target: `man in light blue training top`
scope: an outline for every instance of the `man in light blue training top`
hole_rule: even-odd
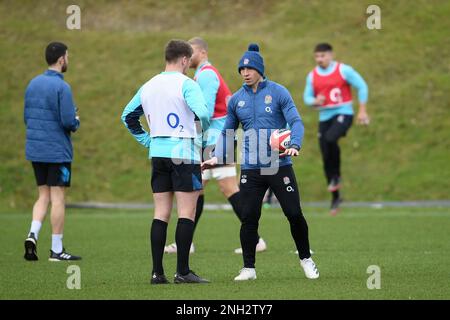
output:
[[[368,97],[368,89],[367,85],[361,76],[352,67],[333,60],[333,55],[332,46],[327,43],[321,43],[316,46],[314,54],[317,65],[307,76],[304,94],[304,100],[305,104],[313,107],[319,111],[319,142],[323,160],[324,169],[328,184],[328,189],[332,194],[331,210],[330,214],[335,216],[338,212],[340,203],[342,202],[339,191],[341,184],[340,159],[340,149],[338,144],[338,140],[346,135],[353,122],[353,113],[351,85],[358,90],[359,110],[357,117],[358,124],[368,125],[370,120],[366,110],[366,105]]]
[[[155,207],[153,220],[150,233],[153,265],[151,284],[164,284],[168,283],[163,267],[163,257],[167,231],[174,195],[177,201],[178,221],[175,236],[177,248],[177,271],[174,279],[174,283],[204,283],[209,282],[195,274],[189,267],[189,251],[192,241],[194,229],[195,210],[198,196],[202,189],[201,176],[201,152],[202,130],[207,130],[209,126],[209,115],[201,89],[195,81],[186,76],[193,50],[188,42],[180,40],[172,40],[166,45],[165,52],[166,67],[165,71],[155,76],[143,85],[125,108],[122,115],[122,121],[138,142],[150,149],[149,154],[152,164],[152,174],[151,183]],[[148,122],[150,133],[144,130],[139,120],[143,114]]]
[[[287,89],[281,85],[265,78],[264,61],[256,44],[251,44],[240,60],[238,66],[238,70],[244,82],[242,88],[235,93],[229,101],[227,118],[216,146],[214,157],[201,163],[204,169],[208,168],[224,162],[228,163],[234,154],[233,150],[235,132],[241,122],[244,131],[242,160],[240,180],[241,199],[245,199],[242,211],[242,221],[240,233],[240,237],[243,254],[244,266],[234,279],[237,281],[256,280],[255,258],[256,246],[258,240],[258,228],[261,215],[262,201],[266,190],[270,187],[279,200],[282,209],[289,223],[292,237],[299,252],[300,264],[307,278],[316,280],[319,276],[319,272],[311,257],[308,232],[308,226],[301,208],[299,190],[292,165],[291,156],[298,156],[302,143],[304,131],[303,123],[293,100]],[[281,155],[271,149],[269,141],[271,135],[275,130],[285,128],[288,124],[291,130],[291,144]]]

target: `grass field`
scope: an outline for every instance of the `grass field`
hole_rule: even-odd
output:
[[[0,4],[0,152],[0,207],[9,212],[23,210],[32,206],[35,190],[32,169],[24,157],[25,129],[23,122],[23,95],[29,80],[46,69],[42,51],[49,41],[58,40],[69,44],[70,66],[65,78],[70,83],[81,118],[81,128],[73,137],[75,154],[73,185],[68,201],[144,201],[149,182],[147,152],[135,142],[120,121],[121,111],[140,86],[164,67],[162,51],[165,43],[172,38],[188,39],[199,34],[209,42],[211,60],[219,69],[234,93],[242,84],[236,69],[237,63],[250,42],[259,42],[265,61],[267,77],[284,85],[290,90],[304,120],[305,136],[301,156],[295,162],[296,173],[306,187],[302,195],[305,201],[325,200],[327,196],[317,140],[317,113],[303,106],[302,95],[306,75],[313,67],[312,48],[319,41],[330,41],[335,48],[337,59],[351,65],[362,74],[368,83],[370,91],[368,107],[373,123],[367,128],[354,126],[342,143],[344,173],[348,200],[433,200],[449,198],[450,172],[448,168],[450,123],[450,76],[448,31],[450,27],[450,2],[443,0],[376,0],[345,0],[339,1],[317,0],[285,0],[281,1],[255,0],[219,1],[177,0],[108,1],[78,0],[81,10],[81,30],[66,30],[66,7],[74,1],[32,0],[2,0]],[[382,30],[369,30],[366,26],[366,9],[372,3],[381,7]],[[208,187],[209,200],[217,202],[222,200],[215,183]]]
[[[347,208],[337,217],[329,217],[326,209],[306,208],[315,260],[322,276],[318,281],[306,280],[295,255],[287,221],[277,209],[266,210],[261,221],[261,232],[270,249],[257,257],[258,281],[243,283],[232,282],[243,261],[232,252],[239,244],[239,224],[231,212],[212,211],[204,213],[195,241],[197,252],[192,256],[191,268],[213,282],[203,286],[150,286],[149,229],[152,211],[128,210],[68,210],[65,244],[69,252],[81,255],[81,290],[68,290],[66,286],[68,264],[47,262],[50,237],[48,220],[41,232],[39,246],[40,261],[31,264],[23,260],[23,242],[30,223],[30,211],[36,192],[32,168],[24,158],[25,128],[23,122],[23,95],[28,82],[46,69],[42,50],[51,41],[62,41],[69,45],[70,65],[65,78],[71,86],[81,119],[81,129],[73,135],[74,155],[72,186],[66,201],[146,202],[152,197],[149,193],[150,167],[146,151],[136,143],[120,121],[123,108],[141,85],[164,68],[163,47],[169,39],[202,36],[209,42],[210,61],[219,69],[234,93],[242,84],[236,69],[238,61],[250,42],[259,42],[268,78],[286,86],[292,94],[305,125],[305,135],[301,155],[294,162],[295,173],[302,185],[302,199],[306,202],[328,199],[317,140],[317,113],[303,106],[302,95],[306,75],[314,66],[311,49],[320,41],[333,43],[337,59],[351,65],[363,75],[369,86],[368,110],[373,120],[369,127],[354,126],[341,144],[343,157],[344,198],[351,201],[422,200],[449,200],[450,172],[448,164],[450,145],[450,75],[448,31],[450,27],[450,2],[443,0],[341,0],[239,0],[233,1],[161,0],[78,0],[82,17],[81,30],[68,30],[66,8],[74,1],[32,0],[0,0],[0,206],[0,299],[350,299],[450,299],[450,208]],[[368,30],[366,9],[372,3],[381,7],[382,30]],[[366,288],[367,268],[372,265],[381,267],[381,290],[370,290]],[[215,182],[206,188],[207,202],[224,201]],[[175,256],[165,258],[166,274],[171,277],[175,270]],[[175,218],[170,227],[168,243],[174,239]]]
[[[68,210],[66,223],[65,244],[69,251],[83,256],[83,260],[77,264],[81,270],[81,290],[70,290],[66,288],[68,263],[52,263],[47,261],[50,243],[49,224],[47,220],[40,234],[38,252],[41,259],[35,263],[23,261],[23,241],[29,226],[30,216],[24,213],[0,213],[0,299],[227,299],[450,299],[450,208],[371,209],[367,208],[346,208],[338,217],[329,217],[325,209],[305,208],[309,224],[312,247],[315,252],[314,258],[320,269],[321,277],[315,281],[307,280],[299,266],[287,222],[278,209],[264,210],[259,231],[268,243],[268,251],[257,255],[258,280],[252,282],[236,283],[232,280],[241,267],[241,257],[233,253],[233,249],[239,245],[238,234],[238,223],[231,212],[210,211],[203,215],[195,241],[197,252],[191,256],[191,268],[213,282],[206,285],[184,285],[150,286],[149,227],[152,212],[136,211]],[[366,282],[369,276],[366,272],[368,265],[378,265],[381,269],[381,290],[367,290]],[[175,257],[170,255],[165,258],[166,275],[172,276],[175,270]],[[173,241],[175,220],[169,226],[168,241]]]

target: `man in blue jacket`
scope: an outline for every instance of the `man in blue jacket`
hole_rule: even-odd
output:
[[[67,253],[62,244],[65,210],[65,188],[70,186],[71,176],[71,163],[73,159],[73,150],[71,140],[71,132],[75,132],[79,127],[80,123],[73,100],[70,86],[63,79],[63,73],[67,71],[68,63],[68,47],[62,43],[52,42],[47,47],[45,53],[46,60],[49,66],[47,71],[31,80],[25,92],[24,117],[26,128],[26,159],[31,161],[33,167],[39,194],[39,198],[33,206],[33,216],[30,231],[25,242],[25,251],[24,258],[29,261],[38,260],[37,251],[37,242],[41,226],[51,202],[52,243],[49,261],[78,260],[82,258]]]
[[[222,133],[218,140],[214,157],[202,164],[203,168],[208,168],[223,162],[228,163],[233,161],[233,148],[235,131],[241,122],[244,131],[242,161],[240,181],[241,199],[245,199],[242,210],[242,220],[240,238],[243,251],[244,266],[235,280],[239,281],[256,279],[255,262],[255,251],[258,240],[258,225],[261,214],[262,201],[266,190],[270,187],[279,200],[281,207],[289,222],[291,233],[296,245],[306,277],[310,279],[315,279],[319,277],[319,273],[311,257],[309,244],[307,223],[303,215],[301,207],[298,187],[292,165],[291,156],[297,156],[301,147],[304,130],[302,121],[290,94],[286,88],[274,82],[267,80],[264,75],[264,62],[256,44],[251,44],[240,60],[238,70],[244,81],[243,87],[232,96],[229,102],[227,116]],[[271,133],[275,130],[285,128],[288,124],[291,129],[291,146],[281,155],[271,150],[269,141]]]

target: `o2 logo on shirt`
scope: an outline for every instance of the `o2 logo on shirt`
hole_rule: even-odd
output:
[[[178,115],[174,113],[169,113],[167,116],[167,122],[170,127],[174,129],[178,127],[180,127],[180,132],[183,132],[184,126],[179,124],[180,123],[180,119]]]
[[[330,92],[329,96],[331,101],[335,103],[341,103],[343,99],[342,98],[342,94],[340,88],[333,88]]]

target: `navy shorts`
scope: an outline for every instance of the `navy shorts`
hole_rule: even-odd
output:
[[[71,163],[54,163],[36,162],[32,162],[33,167],[37,186],[41,186],[45,185],[48,186],[53,186],[70,187],[71,179]]]
[[[154,157],[151,159],[152,167],[152,171],[151,184],[153,193],[170,192],[178,191],[185,192],[190,192],[200,190],[202,190],[202,186],[201,167],[199,163],[185,163],[170,158]]]

